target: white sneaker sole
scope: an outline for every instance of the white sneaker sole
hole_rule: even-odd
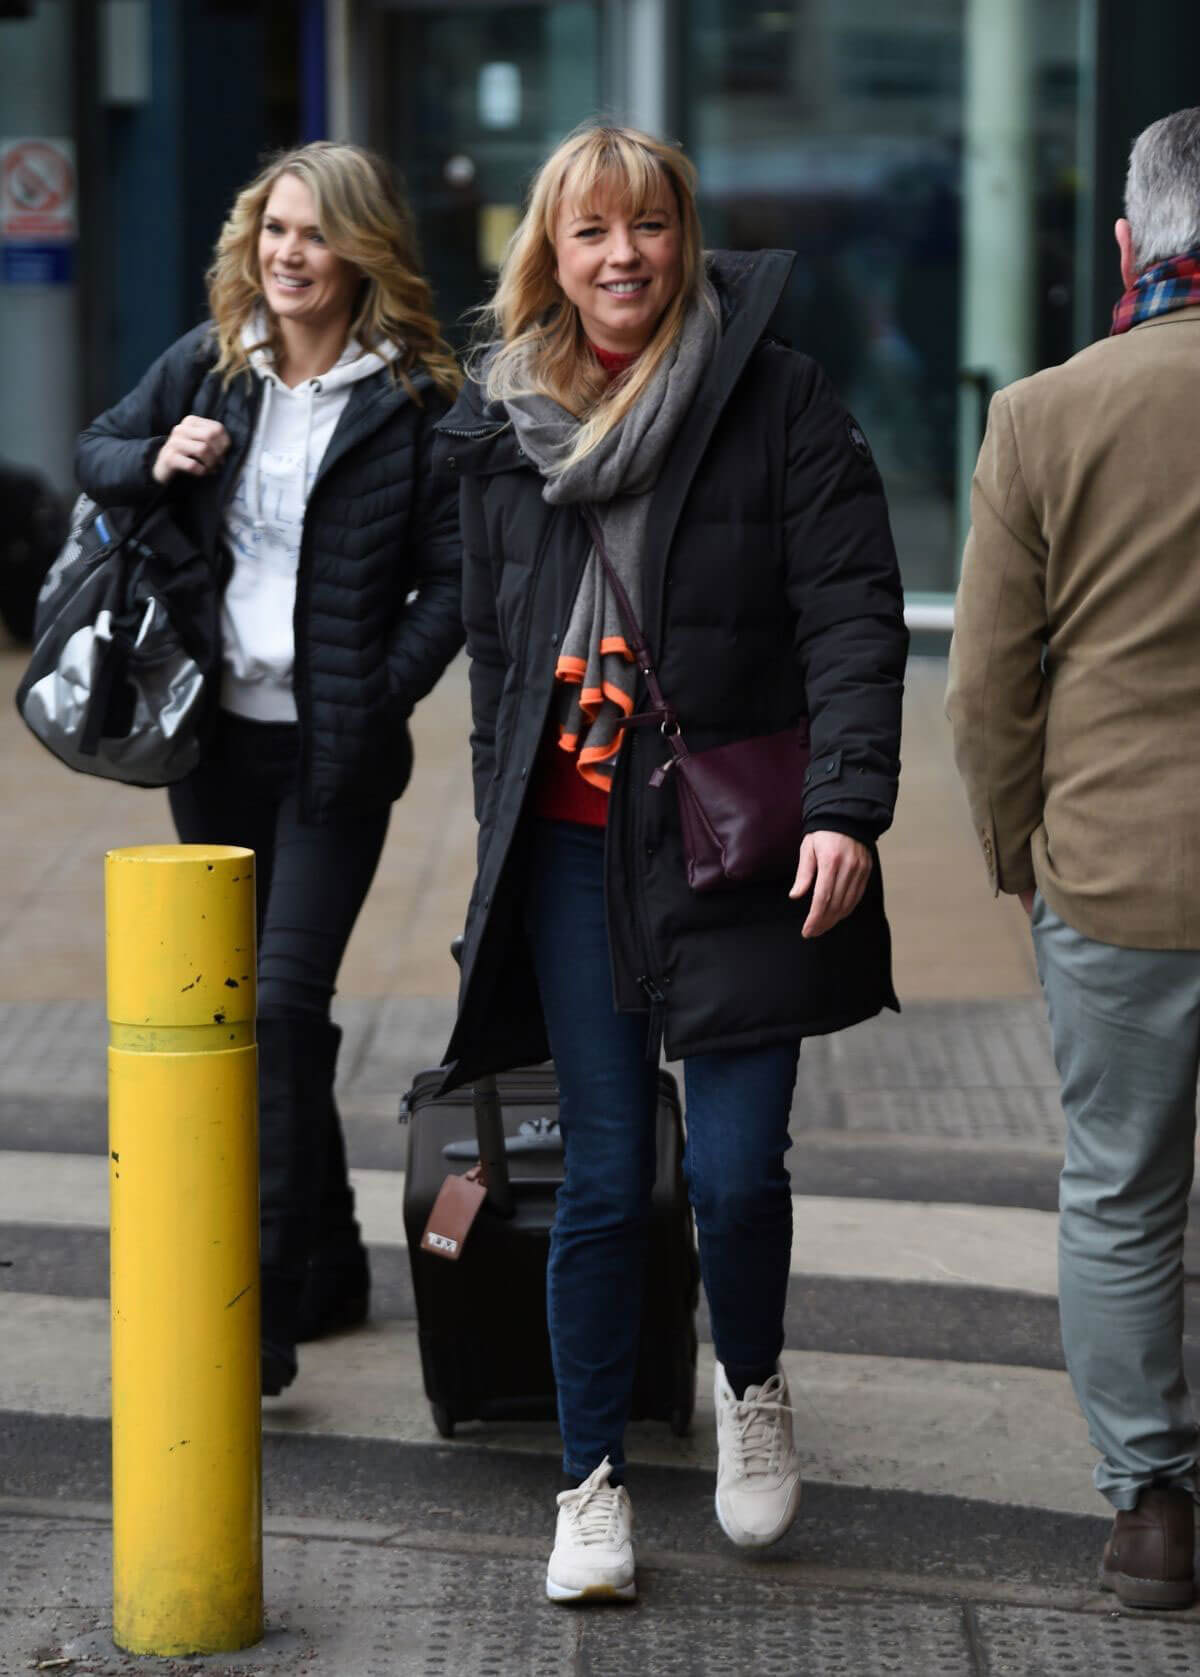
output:
[[[633,1579],[624,1585],[598,1584],[581,1588],[560,1585],[547,1573],[545,1589],[548,1600],[563,1603],[587,1601],[592,1602],[628,1602],[636,1599],[636,1583]]]
[[[719,1493],[714,1493],[714,1506],[717,1519],[721,1529],[730,1542],[739,1547],[755,1548],[771,1546],[782,1538],[795,1522],[801,1501],[802,1483],[798,1481],[787,1512],[774,1529],[766,1535],[751,1534],[732,1529],[726,1521],[720,1502]]]

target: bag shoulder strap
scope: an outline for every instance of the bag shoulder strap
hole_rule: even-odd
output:
[[[583,503],[581,512],[613,595],[640,673],[645,681],[651,708],[649,713],[637,714],[625,719],[625,727],[648,722],[660,722],[664,733],[678,734],[676,713],[665,698],[660,686],[647,643],[625,588],[608,555],[598,517],[592,504]]]

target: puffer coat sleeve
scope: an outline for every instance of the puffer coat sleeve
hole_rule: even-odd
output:
[[[465,640],[460,605],[461,567],[457,484],[435,466],[433,422],[424,423],[418,444],[413,506],[406,555],[412,595],[391,630],[387,652],[389,688],[406,715],[431,689]]]
[[[207,369],[216,358],[211,325],[206,322],[172,344],[153,362],[135,387],[82,431],[76,443],[75,474],[82,489],[101,505],[132,504],[148,499],[160,490],[152,475],[153,464],[171,429],[188,413]]]
[[[478,482],[465,478],[461,488],[460,509],[462,544],[462,610],[469,658],[472,717],[471,747],[476,820],[482,824],[486,798],[495,778],[497,719],[508,663],[502,644],[497,615],[495,588],[491,559],[487,550],[481,491]]]
[[[837,398],[824,372],[808,357],[795,356],[787,425],[787,460],[784,514],[788,597],[796,616],[795,645],[804,670],[812,740],[804,831],[833,830],[870,843],[890,826],[898,787],[900,722],[908,635],[902,616],[902,590],[882,482],[862,431]]]

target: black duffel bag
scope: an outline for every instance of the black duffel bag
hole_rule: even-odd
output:
[[[74,770],[139,786],[162,786],[182,779],[197,766],[208,735],[219,668],[219,596],[215,565],[178,526],[164,494],[142,508],[101,508],[85,496],[75,503],[68,540],[47,575],[37,600],[31,661],[16,691],[16,705],[26,725],[49,750]]]

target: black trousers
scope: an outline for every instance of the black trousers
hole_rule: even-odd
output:
[[[334,1098],[334,1078],[340,1033],[330,1020],[330,1005],[345,948],[377,868],[390,817],[390,805],[345,813],[319,825],[301,821],[297,787],[299,735],[296,725],[258,723],[221,712],[212,748],[195,774],[169,789],[171,811],[181,842],[242,845],[255,851],[257,891],[260,1193],[264,1336],[289,1346],[295,1339],[299,1292],[310,1256],[334,1263],[361,1248],[342,1132]]]
[[[299,731],[295,724],[259,723],[221,712],[213,745],[200,767],[184,781],[168,788],[171,812],[180,842],[237,845],[255,850],[258,930],[258,1004],[260,1015],[315,1013],[327,1018],[342,957],[379,862],[390,818],[390,803],[371,810],[356,809],[317,825],[300,820],[297,786]]]

